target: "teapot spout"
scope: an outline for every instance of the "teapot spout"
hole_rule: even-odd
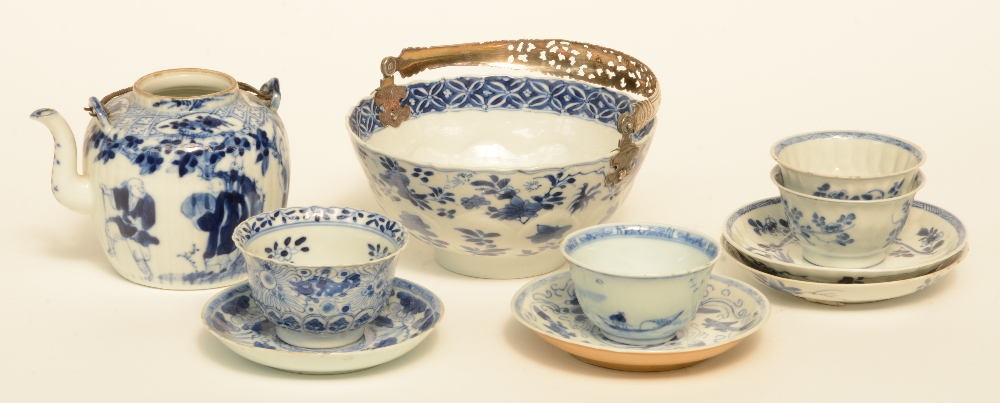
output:
[[[30,117],[48,127],[53,137],[55,146],[51,182],[51,188],[56,199],[64,206],[79,213],[90,214],[94,205],[93,194],[88,177],[77,173],[77,155],[76,142],[71,129],[65,119],[53,109],[43,108],[33,112]]]

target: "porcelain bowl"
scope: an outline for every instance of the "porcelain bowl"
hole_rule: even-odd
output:
[[[779,140],[771,148],[771,156],[779,164],[787,189],[819,197],[846,200],[875,200],[900,196],[912,189],[917,172],[926,160],[924,151],[917,145],[898,138],[876,133],[849,131],[835,131],[800,134]]]
[[[379,316],[391,294],[397,259],[408,242],[408,234],[399,223],[378,214],[351,208],[329,207],[303,207],[276,210],[253,216],[236,227],[233,239],[246,261],[251,294],[264,314],[276,327],[277,336],[290,345],[307,348],[332,348],[353,343],[363,336],[364,326]]]
[[[779,166],[775,166],[770,173],[771,180],[779,190],[786,219],[792,233],[803,248],[803,259],[818,266],[852,269],[871,267],[884,260],[888,249],[896,240],[905,225],[915,195],[924,186],[922,174],[918,173],[911,191],[898,197],[887,199],[854,201],[832,199],[804,194],[791,190],[784,186],[783,177]]]
[[[533,276],[554,270],[565,262],[557,247],[567,233],[606,221],[627,196],[652,140],[655,120],[631,136],[640,149],[632,175],[617,186],[605,186],[604,177],[613,171],[609,164],[621,138],[615,123],[620,114],[631,111],[634,99],[621,93],[566,79],[493,76],[454,78],[407,84],[403,105],[409,105],[412,115],[398,127],[382,127],[372,98],[366,98],[352,109],[348,118],[349,133],[374,195],[388,216],[398,220],[417,238],[435,247],[435,259],[447,269],[464,275],[487,278],[517,278]]]

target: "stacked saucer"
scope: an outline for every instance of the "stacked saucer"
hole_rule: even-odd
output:
[[[724,224],[722,246],[733,260],[770,288],[815,302],[835,304],[872,302],[899,297],[924,289],[946,275],[968,252],[966,228],[953,214],[930,204],[913,200],[925,181],[919,169],[925,159],[924,151],[912,143],[885,135],[861,132],[819,132],[794,136],[778,141],[772,148],[772,157],[779,163],[770,173],[781,197],[759,200],[741,207],[728,216]]]

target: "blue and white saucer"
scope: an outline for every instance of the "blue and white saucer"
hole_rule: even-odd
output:
[[[432,331],[443,315],[444,308],[438,297],[424,287],[400,278],[394,278],[392,296],[380,315],[365,327],[363,338],[356,343],[332,349],[309,349],[289,345],[278,338],[273,324],[267,320],[250,295],[250,285],[245,282],[225,289],[210,300],[203,309],[203,321],[208,330],[234,352],[254,362],[286,371],[308,374],[333,374],[357,371],[383,364],[401,356],[420,344]]]
[[[738,266],[746,270],[761,284],[780,292],[802,298],[808,301],[826,305],[841,306],[848,304],[868,303],[892,299],[919,292],[936,283],[949,274],[969,254],[969,246],[967,242],[959,253],[941,263],[940,268],[924,275],[900,280],[869,283],[820,283],[787,278],[775,275],[772,269],[761,265],[736,249],[723,238],[721,244],[728,257]]]
[[[875,266],[861,269],[848,269],[817,266],[805,261],[801,246],[796,239],[786,219],[780,196],[756,201],[738,209],[727,217],[723,231],[724,239],[755,268],[770,275],[795,280],[818,283],[858,284],[896,281],[918,277],[941,270],[968,245],[967,232],[961,221],[948,211],[924,202],[914,201],[905,224],[884,260]]]
[[[706,295],[694,318],[670,342],[649,346],[627,345],[610,340],[584,315],[576,296],[576,289],[568,271],[561,271],[530,282],[521,288],[512,298],[511,309],[516,319],[550,343],[585,362],[608,368],[631,371],[661,371],[687,367],[723,353],[759,329],[769,317],[770,305],[765,296],[753,287],[737,280],[719,275],[712,275],[706,290]]]

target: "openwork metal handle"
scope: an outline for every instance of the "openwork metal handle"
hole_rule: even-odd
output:
[[[632,139],[632,135],[652,121],[659,107],[660,97],[658,82],[654,74],[645,64],[630,56],[615,50],[591,44],[554,39],[483,42],[432,47],[403,49],[398,57],[389,56],[383,59],[381,66],[383,78],[375,96],[375,104],[382,109],[377,118],[383,126],[397,127],[410,116],[410,108],[400,103],[407,95],[405,88],[395,85],[393,77],[396,72],[404,79],[425,70],[451,66],[490,66],[532,71],[585,82],[632,93],[646,98],[634,103],[632,113],[623,113],[616,122],[621,137],[617,154],[610,160],[614,171],[605,177],[606,185],[615,185],[623,181],[632,171],[639,149]]]

